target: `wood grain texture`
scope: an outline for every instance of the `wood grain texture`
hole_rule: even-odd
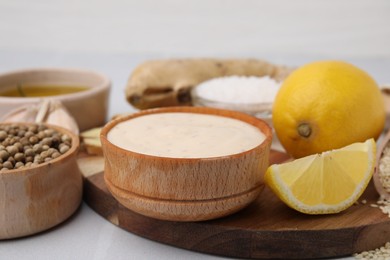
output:
[[[101,131],[101,139],[105,162],[105,172],[104,177],[108,188],[116,199],[123,205],[136,212],[152,217],[166,220],[183,221],[192,221],[207,220],[228,215],[241,209],[253,201],[259,194],[264,186],[263,176],[268,166],[272,134],[271,129],[264,121],[242,113],[231,111],[201,107],[175,107],[147,110],[109,122]],[[121,149],[107,140],[107,133],[119,123],[149,114],[166,113],[169,112],[181,112],[214,115],[237,119],[255,127],[265,135],[265,140],[260,144],[249,150],[231,155],[208,158],[170,158],[147,155]]]
[[[376,248],[381,246],[390,239],[390,219],[377,208],[370,207],[370,203],[375,203],[378,197],[373,184],[370,184],[360,200],[367,199],[367,204],[357,204],[338,214],[313,216],[300,213],[289,208],[278,199],[269,189],[265,188],[258,198],[246,208],[232,215],[214,220],[198,222],[179,222],[159,220],[141,215],[126,208],[113,198],[105,184],[102,171],[85,178],[84,185],[84,198],[87,204],[99,214],[114,224],[137,235],[156,241],[178,247],[200,252],[238,258],[265,259],[273,258],[286,259],[304,259],[347,256],[354,253]],[[288,158],[285,154],[272,151],[270,157],[272,163],[284,161]]]
[[[18,169],[0,173],[0,239],[9,239],[34,234],[52,227],[62,222],[72,215],[80,205],[82,198],[82,176],[76,161],[79,144],[78,136],[62,128],[49,126],[72,137],[72,147],[67,153],[49,162],[45,163],[29,168]]]

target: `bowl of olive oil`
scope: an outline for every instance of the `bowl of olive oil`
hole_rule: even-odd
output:
[[[0,96],[5,97],[45,97],[63,95],[75,93],[83,91],[88,90],[89,87],[85,86],[70,86],[48,85],[16,85],[14,87],[0,91]]]
[[[0,114],[4,115],[19,107],[41,102],[45,99],[51,99],[61,101],[68,111],[75,119],[81,131],[106,124],[105,123],[107,118],[109,97],[111,83],[108,77],[102,74],[93,71],[67,68],[35,68],[9,72],[0,74]]]

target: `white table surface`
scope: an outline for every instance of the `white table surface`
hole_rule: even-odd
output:
[[[390,4],[385,1],[316,1],[316,5],[307,0],[293,1],[189,1],[184,4],[179,0],[161,1],[126,1],[116,0],[107,2],[99,1],[6,1],[0,0],[0,73],[16,69],[36,67],[73,67],[91,69],[107,74],[112,80],[109,115],[135,111],[124,99],[124,89],[127,79],[134,67],[144,60],[173,57],[249,57],[266,59],[274,63],[296,66],[318,59],[344,59],[367,71],[381,84],[390,83]],[[116,227],[97,214],[84,203],[74,216],[64,223],[50,230],[33,236],[0,242],[0,259],[225,259],[223,258],[176,248],[145,239]]]

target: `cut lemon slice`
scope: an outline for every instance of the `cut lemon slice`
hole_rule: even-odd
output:
[[[376,143],[372,138],[363,143],[355,143],[342,148],[312,155],[282,164],[275,164],[270,166],[267,170],[265,176],[265,181],[277,196],[290,207],[303,213],[312,214],[326,214],[337,213],[351,206],[360,196],[368,185],[374,171],[376,155]]]

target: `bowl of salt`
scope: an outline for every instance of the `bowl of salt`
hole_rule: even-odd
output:
[[[226,77],[220,77],[205,81],[193,88],[191,95],[195,106],[201,106],[232,110],[241,112],[252,115],[265,121],[272,127],[272,105],[276,95],[280,87],[281,83],[268,76],[261,77],[249,76],[228,76]]]

